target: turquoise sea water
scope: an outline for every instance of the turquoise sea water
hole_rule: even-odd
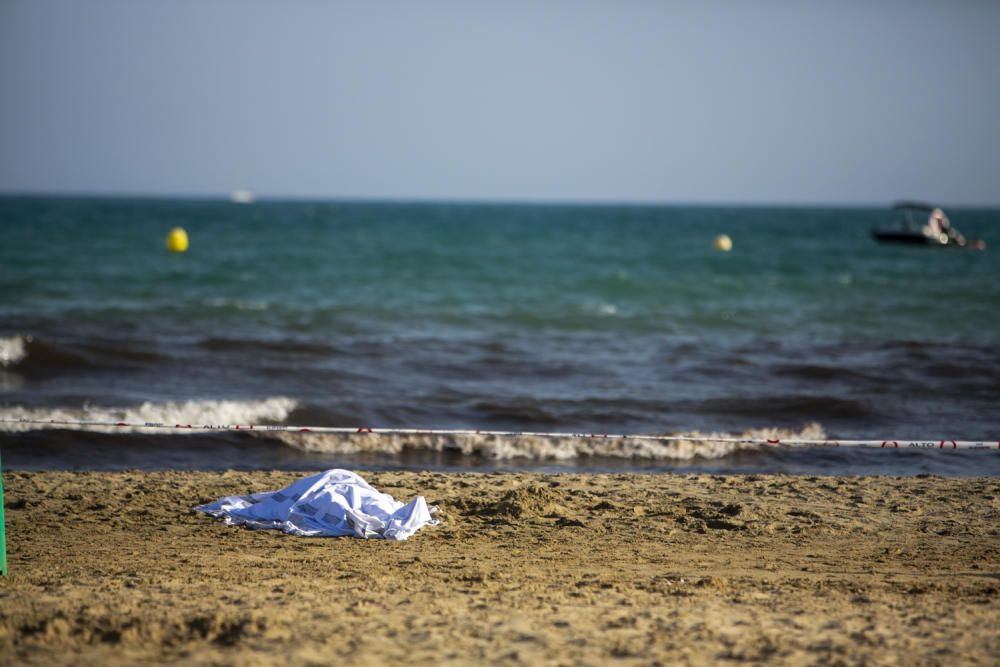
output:
[[[1000,440],[1000,211],[948,209],[952,222],[969,237],[986,239],[987,251],[877,245],[869,231],[893,220],[886,209],[639,206],[567,206],[314,202],[265,202],[241,206],[223,201],[32,198],[0,198],[0,417],[146,417],[146,421],[261,422],[343,426],[353,425],[652,433],[777,428],[796,431],[812,423],[832,438]],[[35,436],[18,431],[1,436],[7,463],[28,466],[87,465],[84,440],[97,452],[128,450],[133,464],[164,465],[154,452],[178,446],[136,436],[47,435],[50,449],[39,459]],[[877,459],[878,470],[964,472],[995,465],[998,457],[978,451],[960,459]],[[172,465],[227,467],[240,445],[206,441]],[[782,468],[771,453],[742,453],[711,466]],[[165,253],[163,239],[173,225],[186,228],[192,247],[183,256]],[[732,253],[713,251],[712,239],[721,232],[733,237]],[[367,458],[373,465],[399,463],[399,454],[380,453]],[[828,469],[849,472],[852,460],[833,458]],[[311,455],[318,465],[343,452]],[[581,458],[560,465],[594,465]],[[111,465],[94,453],[95,466]]]

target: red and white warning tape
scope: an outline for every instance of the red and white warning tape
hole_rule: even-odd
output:
[[[541,438],[614,439],[668,442],[689,441],[781,446],[916,449],[1000,449],[1000,441],[926,440],[826,440],[747,438],[694,435],[611,434],[589,433],[473,430],[449,429],[293,426],[289,425],[224,424],[220,425],[171,424],[152,422],[141,423],[18,419],[0,419],[0,424],[13,424],[51,427],[144,429],[156,431],[251,431],[341,434],[450,436],[537,437]]]

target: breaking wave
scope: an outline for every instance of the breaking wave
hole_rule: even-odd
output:
[[[279,396],[258,400],[239,401],[235,400],[212,400],[152,403],[146,402],[136,406],[124,407],[111,407],[87,405],[78,408],[58,407],[27,408],[23,407],[0,407],[0,420],[25,420],[68,422],[106,422],[153,423],[170,425],[181,424],[273,424],[283,422],[298,404],[294,399]],[[132,429],[120,427],[108,427],[101,429],[89,426],[0,423],[0,432],[19,432],[49,428],[98,430],[120,432],[143,431],[147,429]]]
[[[255,432],[254,436],[271,438],[304,452],[342,455],[365,454],[398,455],[408,451],[450,452],[497,461],[517,459],[536,461],[563,461],[594,457],[643,460],[690,460],[695,458],[718,459],[740,450],[760,449],[761,444],[713,441],[705,438],[732,438],[762,441],[769,439],[794,440],[824,440],[827,436],[819,424],[811,423],[798,430],[770,428],[748,430],[738,435],[726,433],[684,433],[685,439],[665,441],[632,438],[608,437],[534,436],[502,436],[482,434],[426,434],[350,433],[344,434],[281,432]]]
[[[0,367],[5,368],[17,364],[26,356],[27,352],[26,344],[32,341],[31,337],[13,336],[12,337],[0,338]]]

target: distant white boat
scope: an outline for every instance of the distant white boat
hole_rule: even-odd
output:
[[[241,190],[234,190],[230,195],[230,201],[234,203],[245,204],[253,203],[255,200],[253,193],[248,190]]]

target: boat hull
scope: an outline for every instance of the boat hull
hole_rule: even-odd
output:
[[[875,239],[880,242],[893,243],[902,243],[914,245],[942,245],[941,243],[919,232],[914,232],[898,230],[875,230],[871,233]]]

